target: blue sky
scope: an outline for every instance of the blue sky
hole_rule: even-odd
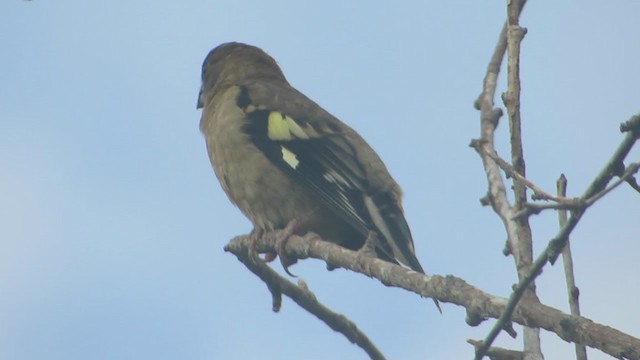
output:
[[[506,11],[503,1],[396,3],[381,2],[207,1],[4,1],[0,4],[0,350],[0,358],[20,360],[43,359],[362,359],[364,353],[285,298],[281,314],[271,313],[270,295],[263,284],[222,248],[232,236],[250,231],[250,223],[227,201],[210,168],[198,126],[200,114],[195,108],[202,60],[210,49],[225,41],[241,41],[260,46],[276,58],[292,84],[361,133],[379,153],[405,191],[405,212],[415,238],[419,258],[429,273],[456,275],[496,295],[507,296],[516,278],[512,259],[500,255],[506,235],[492,210],[479,206],[487,187],[479,157],[466,145],[479,134],[479,114],[472,108]],[[640,2],[589,3],[574,1],[529,3],[521,22],[529,31],[522,46],[522,110],[525,152],[529,179],[552,192],[560,172],[568,175],[570,195],[580,195],[622,139],[617,125],[640,111],[637,87],[640,76],[637,16]],[[492,321],[473,329],[464,324],[464,309],[445,304],[441,316],[429,301],[342,270],[327,272],[319,261],[307,260],[292,267],[324,303],[354,320],[390,359],[471,359],[473,350],[464,340],[484,337]],[[571,239],[584,316],[640,337],[640,323],[629,313],[636,313],[640,286],[638,269],[640,196],[624,185],[590,209]],[[542,301],[557,308],[568,309],[560,266],[546,268],[537,285]],[[537,251],[558,231],[555,214],[549,213],[531,219]],[[571,357],[574,347],[547,333],[542,343],[548,359]],[[505,120],[497,132],[499,150],[508,158]],[[498,345],[520,349],[521,340],[501,335]],[[590,359],[606,359],[601,352],[590,350]],[[640,154],[636,149],[629,158],[638,162]]]

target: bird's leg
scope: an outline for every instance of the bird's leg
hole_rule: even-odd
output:
[[[309,225],[308,222],[320,209],[317,208],[305,214],[303,214],[294,219],[290,220],[284,228],[277,233],[276,238],[276,252],[285,271],[289,276],[297,277],[289,271],[288,267],[296,263],[298,260],[288,257],[285,251],[285,247],[288,240],[293,234],[298,234],[300,230],[304,229]]]
[[[375,249],[379,241],[378,236],[375,232],[371,231],[370,230],[364,244],[357,251],[357,257],[362,258],[377,258],[377,252]],[[327,264],[327,270],[332,271],[339,267]]]
[[[366,239],[364,244],[361,248],[357,250],[357,261],[364,269],[368,263],[368,260],[372,258],[377,258],[376,246],[379,241],[378,236],[374,231],[369,231]]]
[[[285,227],[277,233],[275,247],[277,255],[280,259],[280,261],[286,273],[291,276],[295,277],[297,276],[288,271],[288,267],[296,263],[298,259],[293,259],[287,256],[285,251],[285,247],[288,240],[291,236],[295,234],[297,229],[300,224],[300,220],[294,219],[289,221]]]
[[[370,257],[377,257],[377,253],[375,249],[379,241],[378,236],[375,232],[371,231],[370,230],[364,244],[358,251],[359,254]]]

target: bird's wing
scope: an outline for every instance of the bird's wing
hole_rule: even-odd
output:
[[[255,146],[259,149],[280,169],[313,191],[326,206],[366,237],[373,229],[382,240],[381,248],[390,258],[394,258],[417,271],[424,272],[415,255],[411,234],[400,206],[400,191],[377,155],[362,138],[346,125],[342,123],[298,91],[285,84],[274,84],[254,83],[242,85],[236,103],[245,113],[248,120],[245,130]]]

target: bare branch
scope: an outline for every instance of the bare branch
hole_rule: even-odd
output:
[[[571,217],[556,236],[550,240],[546,248],[538,257],[534,262],[528,274],[520,280],[510,297],[504,312],[500,317],[485,340],[485,342],[480,350],[487,349],[503,328],[505,324],[509,322],[517,304],[523,296],[527,288],[540,273],[547,262],[554,263],[562,250],[565,246],[569,235],[573,230],[586,210],[586,206],[585,208],[573,212]],[[638,134],[634,132],[630,132],[625,137],[613,156],[594,180],[582,197],[584,199],[592,198],[602,192],[613,177],[615,173],[615,169],[620,169],[618,164],[622,164],[625,158],[638,138]],[[628,176],[639,169],[636,164],[632,164],[623,175],[619,182],[624,181],[624,175]],[[478,354],[484,354],[478,350]]]
[[[323,260],[333,268],[342,267],[375,278],[385,285],[401,288],[415,293],[423,297],[436,297],[441,301],[462,306],[467,309],[467,320],[470,325],[477,325],[487,318],[498,318],[505,310],[507,299],[491,295],[470,285],[463,280],[453,276],[428,276],[376,258],[364,256],[335,244],[324,241],[314,234],[308,234],[303,237],[293,236],[287,241],[284,250],[287,256],[303,259],[309,257]],[[599,349],[615,358],[640,360],[640,340],[613,328],[596,323],[589,319],[566,314],[554,308],[524,299],[516,305],[511,320],[521,325],[545,329],[555,333],[565,341],[583,343],[588,346]],[[244,258],[253,240],[248,235],[235,237],[224,249]],[[254,244],[259,252],[274,252],[276,237],[277,232],[268,232]],[[282,292],[287,294],[283,287]]]
[[[507,65],[508,90],[502,97],[507,110],[509,121],[511,153],[511,162],[516,172],[526,178],[526,169],[522,143],[520,105],[521,86],[520,81],[520,53],[521,43],[526,33],[526,29],[519,26],[519,18],[521,11],[521,0],[509,0],[507,4],[508,25],[507,30],[507,44],[508,56]],[[528,217],[514,219],[516,225],[517,237],[510,238],[511,242],[511,249],[515,260],[518,277],[521,281],[530,270],[533,257],[532,234]],[[526,360],[542,360],[543,358],[540,341],[539,329],[524,326],[523,333],[524,352]],[[515,203],[515,211],[522,209],[527,201],[527,189],[525,183],[514,178],[513,188]],[[534,301],[539,301],[536,292],[535,279],[532,279],[521,296]],[[482,349],[486,346],[490,346],[493,340],[488,335],[486,342],[480,350],[477,358],[482,359]]]
[[[281,294],[283,293],[292,299],[300,306],[315,316],[329,326],[333,330],[343,334],[348,340],[361,348],[369,355],[371,359],[381,360],[385,359],[384,355],[380,352],[372,341],[351,321],[346,316],[334,312],[319,302],[315,296],[308,288],[304,282],[300,282],[298,286],[281,276],[273,270],[264,262],[260,260],[256,261],[249,255],[250,243],[245,240],[243,244],[237,241],[238,247],[231,243],[225,247],[225,251],[230,251],[251,271],[264,281],[272,295],[273,301],[273,311],[278,312],[281,305]],[[275,246],[273,246],[271,251],[275,251]]]
[[[493,114],[500,114],[493,109],[493,98],[495,94],[495,83],[488,83],[497,79],[497,73],[491,73],[500,68],[491,66],[497,58],[495,51],[483,85],[483,92],[476,104],[481,109],[481,140],[474,142],[482,148],[480,152],[489,185],[489,199],[492,206],[503,222],[508,236],[507,240],[509,251],[514,256],[518,277],[521,281],[529,271],[532,260],[531,230],[528,224],[528,218],[514,218],[515,213],[524,207],[526,200],[526,188],[523,182],[515,179],[514,184],[516,204],[515,208],[511,206],[507,200],[505,186],[496,163],[488,154],[495,154],[494,135],[498,117]],[[512,161],[515,171],[525,177],[525,170],[520,131],[519,99],[520,95],[519,72],[519,55],[520,43],[526,31],[518,26],[518,18],[526,1],[510,0],[508,4],[508,18],[506,28],[501,34],[496,51],[500,50],[504,58],[504,42],[509,51],[508,72],[509,90],[503,98],[509,114],[512,151]],[[539,341],[539,330],[525,327],[524,332],[524,344],[527,357],[533,359],[542,359]],[[476,359],[481,359],[483,355],[507,321],[503,321],[494,327],[476,355]],[[528,281],[526,291],[526,297],[534,302],[538,301],[535,291],[535,283]]]

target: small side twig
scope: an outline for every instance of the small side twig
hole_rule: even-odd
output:
[[[498,347],[491,347],[487,350],[486,355],[492,360],[524,360],[524,353],[521,351],[511,350]],[[482,347],[483,342],[479,340],[468,339],[466,343],[472,344],[476,350],[476,351]]]
[[[632,176],[627,179],[627,183],[635,190],[640,193],[640,186],[634,176]]]
[[[580,316],[579,297],[579,290],[576,285],[569,237],[567,237],[566,244],[562,251],[563,266],[564,270],[570,308],[570,311],[572,315]],[[559,196],[566,196],[567,180],[563,173],[557,181],[557,191]],[[586,346],[575,342],[576,360],[587,360]],[[566,210],[558,210],[559,221],[559,225],[561,228],[565,226],[567,221],[567,214]]]
[[[273,311],[279,311],[281,304],[281,294],[284,294],[310,313],[314,315],[335,331],[344,335],[348,340],[361,348],[368,354],[371,359],[378,360],[385,360],[384,355],[380,352],[372,341],[350,320],[346,316],[334,312],[319,302],[314,294],[307,288],[306,284],[301,283],[297,286],[274,271],[264,262],[254,261],[248,253],[250,246],[237,247],[229,245],[225,246],[225,251],[230,251],[251,271],[264,281],[272,295],[273,303]]]
[[[629,132],[633,134],[636,138],[640,137],[640,114],[634,116],[629,120],[625,122],[620,125],[620,132]],[[640,186],[637,181],[637,179],[633,176],[629,176],[626,181],[633,189],[640,193]]]
[[[629,132],[633,133],[636,137],[640,137],[640,114],[638,114],[633,116],[628,120],[620,124],[620,132]]]
[[[631,163],[615,182],[596,194],[587,199],[581,198],[574,198],[567,202],[546,204],[538,204],[526,203],[524,208],[514,214],[513,218],[515,219],[526,216],[538,214],[544,210],[579,210],[584,211],[604,196],[623,183],[629,183],[630,179],[633,179],[633,175],[640,169],[640,163]]]
[[[607,194],[617,187],[623,183],[628,182],[639,169],[640,167],[640,163],[631,163],[626,169],[622,175],[614,183],[597,193],[585,200],[585,204],[587,207],[590,206]]]
[[[512,165],[507,162],[494,152],[491,152],[478,146],[476,142],[472,142],[471,145],[476,151],[481,152],[495,161],[498,166],[504,171],[506,175],[524,183],[527,188],[531,189],[535,193],[531,196],[533,200],[549,200],[570,208],[575,207],[580,205],[578,199],[553,195],[544,191],[544,190],[517,172]]]
[[[622,132],[626,132],[627,133],[623,141],[613,154],[606,167],[602,169],[585,193],[584,198],[589,198],[601,191],[605,188],[608,183],[616,174],[621,174],[620,170],[624,168],[623,162],[638,138],[640,138],[640,113],[631,117],[631,119],[623,123],[620,127]]]
[[[519,211],[514,214],[514,219],[538,214],[545,210],[577,210],[581,209],[585,207],[584,201],[582,201],[578,197],[575,202],[569,203],[548,203],[544,204],[526,203],[523,209]]]

